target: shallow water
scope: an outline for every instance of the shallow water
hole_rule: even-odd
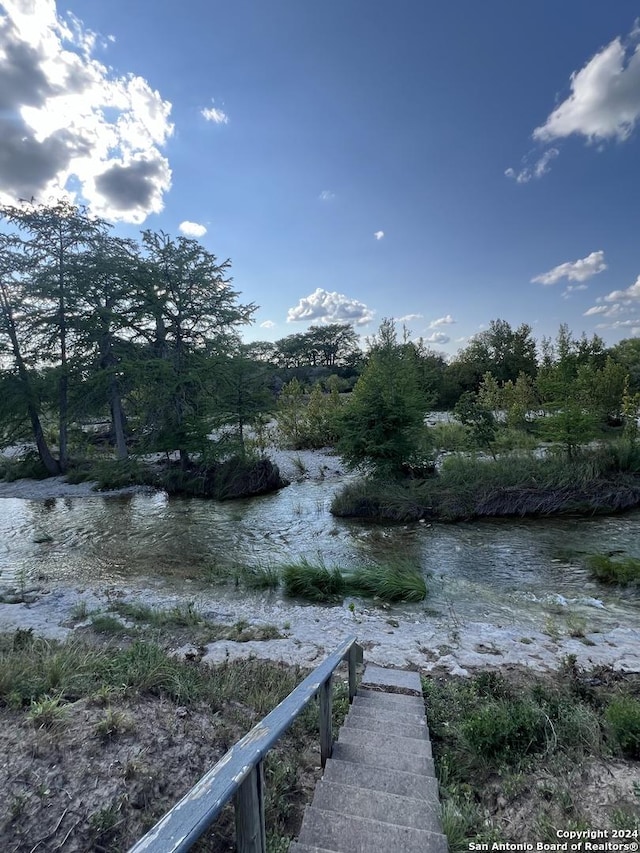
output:
[[[220,568],[233,564],[277,563],[300,556],[346,566],[403,556],[417,560],[428,575],[429,598],[424,606],[435,614],[504,624],[527,623],[540,627],[548,619],[563,621],[568,613],[586,617],[590,630],[636,624],[640,600],[637,593],[605,587],[591,581],[574,552],[601,552],[619,549],[640,558],[640,511],[610,517],[478,522],[450,525],[383,526],[332,518],[327,508],[340,482],[303,481],[268,496],[222,504],[194,499],[168,498],[164,493],[60,498],[46,500],[0,499],[0,584],[29,583],[38,577],[80,584],[131,583],[193,589],[206,588],[220,578]],[[234,597],[244,593],[230,586],[217,588],[217,595]],[[393,609],[407,616],[416,612],[416,606],[399,606]]]

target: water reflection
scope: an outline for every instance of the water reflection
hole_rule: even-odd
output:
[[[321,555],[327,564],[356,565],[363,561],[391,559],[401,555],[418,561],[429,574],[429,607],[441,613],[504,622],[540,618],[540,614],[558,612],[568,605],[588,612],[590,623],[608,625],[634,622],[638,606],[638,591],[621,592],[592,582],[580,562],[566,554],[620,549],[640,557],[640,511],[613,517],[490,522],[443,525],[385,526],[335,519],[328,512],[331,496],[340,484],[306,481],[262,498],[220,504],[192,499],[168,498],[164,493],[35,501],[0,499],[0,582],[43,574],[50,578],[81,583],[126,581],[182,583],[187,579],[209,584],[220,567],[235,563],[278,562],[292,557]]]

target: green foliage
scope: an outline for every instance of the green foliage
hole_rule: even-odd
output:
[[[337,437],[341,403],[336,378],[330,377],[328,381],[328,393],[324,391],[320,383],[315,384],[307,400],[304,390],[300,382],[295,378],[285,385],[280,394],[278,410],[278,429],[283,445],[293,449],[320,448],[333,444]]]
[[[384,601],[394,602],[401,601],[416,602],[424,600],[427,594],[427,590],[424,576],[420,568],[410,561],[398,560],[392,563],[361,567],[346,575],[346,582],[348,587],[353,593],[378,598]]]
[[[21,457],[12,459],[0,457],[0,479],[4,479],[7,482],[12,482],[24,478],[41,480],[51,476],[36,453],[29,451]]]
[[[634,697],[622,695],[611,700],[605,711],[605,717],[611,735],[621,752],[628,757],[636,759],[640,758],[640,700]]]
[[[337,449],[347,465],[352,468],[365,465],[376,478],[398,478],[402,476],[403,466],[414,461],[422,462],[421,455],[425,434],[423,423],[425,405],[411,348],[398,343],[393,320],[384,320],[372,344],[368,362],[340,416]]]
[[[313,601],[329,601],[345,595],[346,587],[344,578],[339,568],[330,569],[321,562],[315,564],[303,557],[298,562],[286,564],[280,567],[281,576],[286,594],[293,597],[298,597]]]
[[[495,451],[494,447],[498,426],[493,413],[481,403],[479,395],[475,395],[470,392],[466,392],[460,398],[454,409],[454,415],[463,425],[467,427],[473,440],[478,447],[488,450],[495,460]]]
[[[596,554],[587,557],[587,565],[592,576],[601,582],[609,584],[618,584],[624,586],[635,583],[640,583],[640,559],[631,557],[623,558],[619,557],[613,558],[609,556]]]
[[[403,601],[414,602],[423,600],[427,593],[425,581],[422,571],[414,563],[400,559],[393,562],[363,566],[353,569],[327,568],[322,561],[315,563],[303,558],[296,563],[288,563],[280,569],[285,591],[289,595],[316,601],[330,601],[348,594],[372,597],[391,602]]]
[[[461,735],[466,746],[474,755],[490,758],[500,763],[513,763],[521,760],[523,756],[540,751],[546,744],[546,718],[534,703],[522,700],[499,700],[484,705],[467,718],[461,726]]]

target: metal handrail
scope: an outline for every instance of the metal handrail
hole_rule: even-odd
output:
[[[331,716],[332,678],[334,671],[345,658],[349,665],[349,702],[354,699],[356,687],[356,664],[362,661],[362,648],[356,643],[356,637],[350,637],[337,648],[279,704],[225,754],[219,762],[130,849],[129,853],[180,853],[188,851],[214,821],[231,798],[235,796],[236,826],[236,848],[239,853],[266,853],[266,835],[264,821],[264,799],[263,758],[315,696],[319,693],[321,762],[323,767],[332,750]]]

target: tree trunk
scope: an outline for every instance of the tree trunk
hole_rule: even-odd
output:
[[[110,397],[110,406],[113,432],[115,437],[116,455],[118,460],[125,460],[128,456],[128,451],[124,427],[125,419],[117,381],[114,380],[111,384]]]
[[[39,456],[49,475],[54,476],[61,474],[61,467],[58,461],[54,458],[49,449],[44,435],[27,370],[21,351],[12,310],[4,288],[0,293],[0,307],[5,318],[7,330],[12,348],[15,362],[20,379],[23,384],[28,414],[31,422],[34,438]]]

